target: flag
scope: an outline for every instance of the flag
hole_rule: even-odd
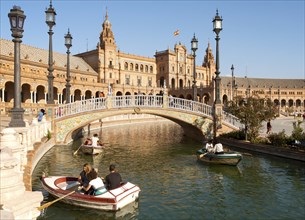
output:
[[[174,32],[174,36],[180,35],[179,34],[179,30],[177,30]]]

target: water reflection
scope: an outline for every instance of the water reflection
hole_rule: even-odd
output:
[[[103,220],[110,220],[115,219],[119,220],[128,219],[135,219],[138,214],[138,202],[134,202],[126,206],[122,209],[116,212],[110,212],[98,210],[99,211],[92,209],[88,209],[80,207],[72,206],[64,203],[60,203],[60,206],[54,206],[52,209],[52,213],[47,210],[43,211],[45,212],[37,219],[63,219],[67,220],[71,219],[76,220],[94,220],[98,219]],[[66,213],[70,213],[67,217]]]

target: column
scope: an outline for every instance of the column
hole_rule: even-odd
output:
[[[45,99],[44,97],[45,101],[45,104],[47,104],[47,93],[45,93]]]
[[[33,91],[30,91],[31,103],[33,103]]]

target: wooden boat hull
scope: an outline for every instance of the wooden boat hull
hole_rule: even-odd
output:
[[[43,188],[47,191],[53,196],[58,198],[66,195],[72,191],[76,189],[76,192],[68,196],[61,200],[62,202],[73,205],[88,208],[109,211],[117,211],[121,209],[129,204],[134,202],[138,200],[139,196],[140,188],[137,186],[129,182],[125,183],[120,187],[106,192],[101,195],[96,196],[90,195],[86,195],[78,191],[77,188],[79,184],[77,177],[52,176],[50,177],[43,177],[41,180]]]
[[[82,145],[81,147],[81,151],[85,154],[96,155],[102,153],[103,153],[104,149],[102,146],[94,147],[93,147],[90,145]]]
[[[197,151],[197,156],[198,160],[199,160],[206,163],[215,164],[230,165],[235,166],[242,160],[242,156],[240,153],[232,152],[227,152],[223,154],[221,154],[205,153],[207,152],[201,149]]]

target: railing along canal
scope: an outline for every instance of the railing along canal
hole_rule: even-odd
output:
[[[63,105],[56,107],[55,112],[55,117],[59,118],[76,114],[84,112],[88,112],[96,110],[110,109],[125,108],[133,108],[137,107],[154,108],[166,108],[179,110],[187,112],[192,113],[200,114],[207,117],[213,117],[213,107],[203,103],[197,102],[180,98],[164,96],[152,95],[135,95],[133,96],[113,96],[83,100]],[[235,127],[239,128],[241,125],[238,118],[228,113],[223,111],[222,116],[222,120],[226,123]]]

